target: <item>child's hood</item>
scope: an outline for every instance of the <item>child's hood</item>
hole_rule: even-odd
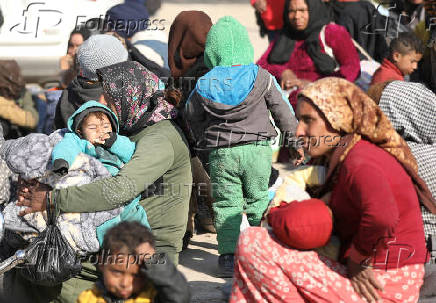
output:
[[[81,106],[72,114],[68,120],[67,126],[70,131],[76,133],[77,128],[83,120],[89,113],[94,112],[101,112],[105,113],[108,117],[112,125],[112,127],[118,134],[119,130],[119,123],[116,115],[109,108],[102,104],[96,101],[88,101]]]
[[[248,98],[250,93],[253,91],[252,95],[258,97],[263,93],[254,85],[258,77],[259,67],[253,63],[249,65],[246,65],[230,67],[224,67],[218,66],[214,68],[198,80],[196,86],[197,93],[204,98],[213,102],[208,102],[208,106],[212,111],[214,107],[219,110],[223,110],[223,104],[225,108],[234,107],[243,107],[243,102]],[[250,102],[251,98],[246,102]]]
[[[249,38],[246,28],[239,23],[234,17],[226,16],[219,19],[217,23],[212,26],[208,33],[204,53],[204,62],[207,67],[211,69],[217,66],[226,66],[228,67],[236,65],[248,65],[254,62],[254,50]]]

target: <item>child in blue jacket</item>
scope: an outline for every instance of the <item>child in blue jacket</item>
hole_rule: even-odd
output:
[[[67,174],[69,169],[78,155],[84,153],[97,159],[108,169],[112,176],[117,175],[122,166],[130,160],[135,151],[135,144],[127,137],[118,134],[119,128],[118,120],[115,114],[107,107],[95,101],[88,101],[75,111],[68,121],[68,128],[69,132],[65,134],[63,139],[55,146],[52,152],[52,156],[53,172],[63,175]],[[101,246],[106,229],[107,230],[121,221],[138,221],[150,228],[144,208],[139,204],[140,196],[139,196],[126,205],[120,215],[104,223],[97,228],[97,236]]]

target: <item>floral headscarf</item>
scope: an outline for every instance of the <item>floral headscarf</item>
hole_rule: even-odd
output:
[[[327,175],[328,184],[335,180],[341,164],[344,160],[348,153],[361,138],[369,141],[381,148],[385,150],[397,159],[412,179],[416,189],[419,198],[422,204],[433,213],[436,213],[436,202],[433,198],[426,184],[418,175],[418,168],[416,160],[406,142],[395,130],[389,120],[375,102],[360,89],[355,85],[344,79],[332,77],[328,77],[319,80],[306,87],[299,95],[310,99],[315,106],[323,113],[332,127],[336,130],[347,135],[342,138],[343,143],[343,147],[336,148],[331,159]]]
[[[177,112],[173,105],[169,104],[164,98],[163,92],[159,90],[159,78],[140,64],[134,61],[123,62],[99,69],[97,73],[102,84],[104,92],[111,100],[115,106],[120,124],[120,133],[129,136],[137,133],[146,127],[163,120],[176,118]]]

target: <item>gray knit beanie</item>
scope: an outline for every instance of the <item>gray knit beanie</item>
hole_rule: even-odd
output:
[[[79,75],[90,80],[99,80],[95,70],[121,62],[127,61],[128,57],[128,52],[121,42],[113,36],[104,34],[94,35],[85,41],[83,43],[79,48],[77,54],[77,58],[80,68]]]

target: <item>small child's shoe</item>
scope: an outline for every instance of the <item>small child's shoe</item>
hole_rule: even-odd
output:
[[[233,277],[234,269],[234,254],[224,254],[219,256],[218,261],[218,272],[217,277],[222,278],[231,278]]]

